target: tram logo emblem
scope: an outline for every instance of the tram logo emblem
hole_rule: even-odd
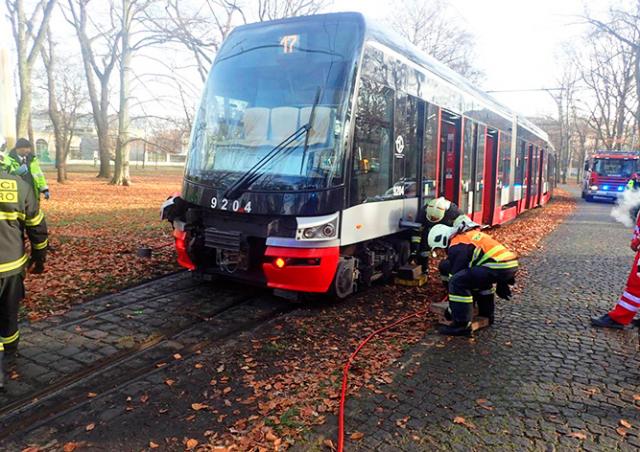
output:
[[[404,139],[402,135],[400,135],[396,138],[395,143],[395,157],[398,158],[402,158],[404,157],[403,153],[405,146]]]

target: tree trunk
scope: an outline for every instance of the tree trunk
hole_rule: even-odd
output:
[[[118,134],[116,148],[116,154],[114,174],[111,184],[130,186],[130,179],[129,156],[130,151],[129,128],[129,75],[131,68],[131,57],[132,50],[129,44],[129,35],[131,23],[131,9],[130,0],[122,0],[122,18],[121,41],[122,42],[120,68],[120,96],[119,103],[120,107],[118,115]]]

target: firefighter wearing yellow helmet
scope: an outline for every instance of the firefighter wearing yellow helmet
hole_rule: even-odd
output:
[[[426,273],[428,269],[428,260],[430,249],[427,238],[431,228],[437,224],[445,225],[453,228],[457,231],[465,231],[479,225],[466,216],[457,205],[443,197],[438,197],[428,201],[425,211],[425,218],[423,219],[421,228],[414,230],[411,240],[411,260],[421,264],[423,272]]]

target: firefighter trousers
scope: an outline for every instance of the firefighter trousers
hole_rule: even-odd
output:
[[[25,292],[22,273],[21,274],[0,278],[0,351],[6,350],[11,351],[16,349],[19,341],[18,314],[20,301],[24,298]]]
[[[638,270],[638,266],[640,259],[640,252],[637,252],[626,285],[615,307],[609,313],[609,317],[620,324],[629,325],[640,308],[640,278]]]
[[[499,283],[513,284],[517,268],[505,269],[494,269],[484,266],[478,266],[465,269],[449,276],[450,263],[446,259],[441,262],[439,269],[444,281],[448,277],[448,298],[453,321],[457,323],[467,323],[472,321],[474,302],[478,307],[478,315],[485,317],[493,320],[495,307],[495,293],[494,284]]]

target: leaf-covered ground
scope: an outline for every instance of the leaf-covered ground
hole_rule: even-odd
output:
[[[413,312],[425,309],[430,302],[441,300],[445,292],[437,277],[436,260],[432,260],[429,285],[417,289],[398,286],[378,286],[338,304],[324,305],[320,303],[297,310],[278,321],[260,328],[251,341],[218,367],[218,372],[212,375],[213,388],[223,388],[234,382],[236,399],[226,398],[223,391],[205,391],[201,403],[217,407],[223,399],[230,415],[219,416],[217,424],[204,433],[212,450],[282,450],[293,444],[302,445],[304,449],[317,450],[335,447],[334,439],[309,435],[314,429],[325,423],[335,424],[338,408],[343,365],[346,359],[362,339],[375,330]],[[351,369],[349,380],[349,397],[355,396],[360,388],[365,387],[375,392],[381,392],[380,387],[392,383],[391,364],[399,358],[407,348],[423,339],[425,330],[433,326],[433,318],[429,315],[412,319],[368,344],[361,352]],[[540,248],[540,240],[557,226],[575,207],[575,201],[558,189],[554,201],[546,207],[528,212],[511,223],[488,232],[523,257]],[[526,275],[526,268],[522,268],[520,279]]]
[[[119,289],[177,269],[173,252],[171,233],[170,224],[159,221],[159,207],[169,194],[179,191],[182,177],[173,169],[170,174],[139,174],[134,177],[134,184],[128,188],[109,185],[107,181],[96,178],[94,172],[70,173],[68,183],[56,184],[54,174],[47,174],[51,192],[51,199],[40,204],[49,226],[51,251],[47,259],[46,273],[42,275],[29,275],[26,282],[27,296],[24,305],[27,317],[33,320],[66,310],[71,303],[77,303],[104,293],[113,292]],[[137,249],[142,246],[154,247],[151,260],[137,257]]]

